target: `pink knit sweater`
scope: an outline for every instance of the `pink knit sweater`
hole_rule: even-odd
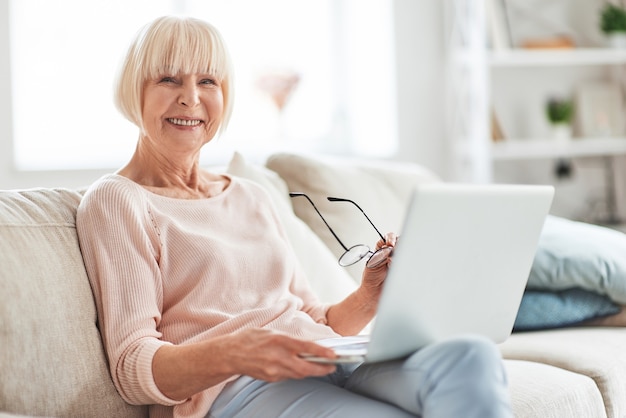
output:
[[[155,194],[126,178],[118,175],[107,175],[90,187],[78,209],[77,226],[81,249],[96,301],[100,330],[108,357],[113,380],[120,394],[127,402],[135,404],[159,404],[151,407],[151,417],[199,417],[204,415],[226,382],[202,392],[183,402],[173,401],[160,392],[152,376],[152,358],[161,345],[192,343],[251,327],[274,329],[311,340],[337,336],[325,323],[327,306],[322,304],[312,292],[293,252],[267,194],[254,183],[234,177],[225,191],[212,198],[197,200],[174,199]]]

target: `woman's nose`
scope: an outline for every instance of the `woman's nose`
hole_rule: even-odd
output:
[[[178,101],[181,105],[189,107],[193,107],[199,103],[199,92],[197,86],[193,83],[185,83],[182,87],[180,93]]]

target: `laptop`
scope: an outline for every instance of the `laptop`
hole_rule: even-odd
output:
[[[553,186],[533,185],[515,185],[431,184],[417,187],[412,194],[380,300],[377,313],[369,336],[341,337],[318,341],[322,345],[333,347],[339,357],[331,362],[377,362],[404,357],[429,344],[463,334],[478,334],[489,338],[498,344],[510,336],[530,272],[543,224],[549,212],[554,194]],[[307,357],[310,361],[328,362],[326,358]]]

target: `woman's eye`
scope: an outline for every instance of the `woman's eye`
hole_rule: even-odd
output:
[[[162,77],[159,82],[162,83],[171,83],[175,82],[175,80],[174,78],[169,76],[164,76],[166,77]]]
[[[200,82],[200,84],[207,85],[216,85],[217,83],[214,79],[208,78],[204,79],[203,78]]]

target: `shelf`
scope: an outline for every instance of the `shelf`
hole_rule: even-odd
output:
[[[568,158],[619,155],[626,154],[626,138],[574,138],[568,141],[563,141],[547,139],[508,139],[504,141],[492,143],[491,151],[493,160],[497,161],[508,160]]]
[[[603,48],[579,48],[575,49],[552,49],[538,50],[514,49],[489,53],[489,62],[491,67],[500,68],[525,66],[530,67],[534,66],[538,67],[545,66],[571,66],[594,65],[615,65],[626,64],[626,50]]]

